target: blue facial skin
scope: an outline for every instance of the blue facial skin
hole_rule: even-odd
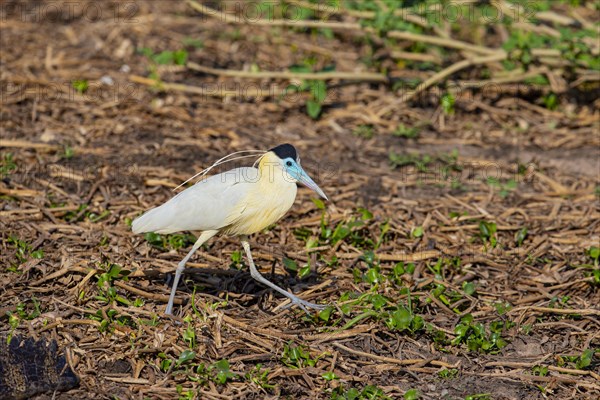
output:
[[[327,196],[324,193],[312,179],[308,175],[296,161],[293,158],[289,157],[285,159],[284,158],[283,163],[285,171],[289,176],[314,191],[320,196],[327,200],[328,200]]]

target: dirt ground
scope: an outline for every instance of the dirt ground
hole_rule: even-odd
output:
[[[403,104],[390,83],[332,80],[319,120],[306,114],[307,93],[252,97],[255,88],[277,92],[290,84],[286,79],[217,76],[176,65],[152,65],[142,48],[156,52],[186,48],[188,60],[205,67],[242,71],[283,71],[312,57],[317,69],[335,61],[337,71],[374,72],[361,61],[370,49],[354,32],[327,38],[302,29],[232,23],[197,13],[186,2],[138,1],[120,3],[50,2],[36,3],[2,2],[0,73],[2,81],[0,215],[0,332],[57,339],[81,381],[78,388],[55,395],[57,399],[404,398],[445,399],[597,399],[600,395],[600,275],[591,250],[600,244],[600,102],[590,93],[566,93],[553,111],[526,93],[464,91],[450,112],[444,112],[435,89]],[[283,298],[253,281],[239,257],[239,240],[218,236],[193,257],[177,293],[176,317],[163,316],[173,271],[191,246],[189,236],[155,239],[131,233],[130,220],[169,199],[177,185],[231,151],[268,148],[287,142],[297,147],[305,168],[330,198],[322,211],[309,190],[300,188],[295,205],[279,223],[250,239],[261,273],[309,301],[332,305],[327,315],[305,315],[300,309],[282,309]],[[423,71],[408,71],[378,54],[391,77],[422,76]],[[411,313],[408,327],[393,326],[394,311],[400,306]],[[185,85],[162,90],[143,81],[158,75],[163,82]],[[284,262],[312,269],[306,278],[284,266]],[[398,126],[418,128],[418,136],[395,134]],[[335,241],[335,229],[348,229],[348,235]],[[86,80],[89,87],[78,92],[75,80]],[[461,327],[470,334],[461,341]]]

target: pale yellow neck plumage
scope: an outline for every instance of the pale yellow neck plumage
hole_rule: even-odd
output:
[[[290,209],[294,202],[297,190],[296,183],[284,172],[281,159],[272,152],[267,152],[259,161],[258,168],[259,176],[256,182],[251,183],[245,199],[241,202],[240,207],[236,211],[239,215],[227,230],[226,234],[235,235],[249,235],[260,231],[276,222]]]

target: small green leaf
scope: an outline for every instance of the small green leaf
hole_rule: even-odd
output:
[[[154,246],[161,247],[163,246],[163,240],[160,234],[157,234],[153,232],[147,232],[144,237],[150,244]]]
[[[577,370],[578,369],[584,369],[590,365],[595,352],[591,349],[586,349],[578,359],[576,363]]]
[[[415,227],[411,233],[411,236],[414,238],[418,238],[422,237],[424,232],[423,231],[423,227],[421,226],[417,226],[419,227]]]
[[[157,64],[162,65],[167,65],[173,63],[174,59],[174,53],[171,51],[164,51],[160,53],[152,56],[153,61]]]
[[[450,94],[447,94],[441,97],[441,105],[443,110],[446,115],[449,115],[454,113],[454,108],[455,100],[454,96]]]
[[[187,37],[183,39],[182,43],[186,46],[191,46],[197,48],[202,48],[204,45],[202,40],[189,37]]]
[[[32,252],[31,253],[31,257],[35,258],[36,259],[42,259],[44,256],[44,254],[43,250],[37,250]]]
[[[313,198],[311,199],[315,205],[318,209],[323,210],[325,209],[325,204],[321,199],[317,198]]]
[[[306,104],[307,112],[309,116],[313,119],[317,120],[321,112],[321,108],[322,108],[320,103],[313,100],[308,100]]]
[[[290,72],[301,73],[308,73],[312,72],[310,67],[306,65],[294,65],[289,68]]]
[[[282,261],[284,265],[284,267],[288,270],[296,272],[298,270],[298,266],[297,263],[293,260],[286,257],[284,257]]]
[[[339,379],[336,374],[330,371],[322,375],[322,376],[326,381],[330,381],[334,380]]]
[[[327,94],[327,89],[325,81],[322,81],[318,80],[320,81],[314,81],[311,85],[313,100],[321,105],[326,98]]]
[[[373,218],[373,216],[372,212],[371,212],[365,208],[359,207],[357,211],[361,214],[361,217],[359,217],[363,220],[369,220]]]
[[[392,133],[394,136],[410,138],[414,138],[418,137],[419,133],[419,129],[416,127],[408,127],[402,123],[397,126],[396,130]]]
[[[523,243],[527,236],[528,232],[527,228],[525,226],[518,231],[516,236],[515,241],[518,247],[520,247]]]
[[[84,80],[77,80],[73,81],[72,85],[75,90],[81,94],[85,93],[88,89],[89,88],[89,84],[87,80],[83,79]]]
[[[592,246],[588,251],[589,256],[594,260],[598,260],[600,257],[600,247]]]
[[[187,51],[182,49],[182,50],[175,51],[173,54],[173,60],[176,65],[185,65],[187,61],[188,57],[188,53]]]
[[[405,391],[404,398],[406,400],[417,400],[420,398],[420,394],[418,390],[416,389],[411,389],[406,392]]]
[[[395,328],[402,331],[408,329],[412,320],[412,315],[410,311],[404,307],[399,307],[399,309],[394,312],[392,317],[394,321]]]
[[[329,319],[333,310],[333,307],[329,306],[324,309],[320,311],[318,315],[320,319],[327,322]]]
[[[194,359],[196,354],[194,351],[190,350],[184,350],[181,354],[179,358],[176,363],[177,366],[181,366],[180,365],[186,362]]]
[[[309,275],[310,275],[311,271],[310,267],[309,265],[305,265],[307,266],[302,267],[298,273],[298,277],[301,279],[303,279]]]
[[[374,284],[379,282],[381,278],[381,276],[376,268],[370,268],[365,275],[365,281],[371,284]]]
[[[462,286],[463,291],[468,295],[473,295],[475,292],[475,285],[471,282],[464,282]]]

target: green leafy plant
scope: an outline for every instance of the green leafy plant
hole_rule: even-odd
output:
[[[113,284],[114,280],[128,280],[127,276],[132,272],[123,269],[120,265],[108,262],[103,262],[98,265],[98,269],[103,272],[96,275],[97,284],[100,294],[94,297],[97,299],[108,303],[117,302],[126,305],[131,305],[131,302],[126,298],[118,294]]]
[[[435,165],[439,165],[441,173],[443,179],[450,179],[450,171],[461,171],[462,167],[458,162],[458,150],[454,150],[450,152],[434,155],[410,153],[406,154],[402,153],[396,153],[391,151],[388,156],[391,167],[395,169],[407,166],[414,166],[419,172],[426,173],[431,172],[430,168]]]
[[[592,284],[596,285],[600,285],[600,247],[592,246],[585,251],[586,255],[590,258],[592,263],[585,263],[580,265],[576,265],[575,267],[584,269],[586,270],[585,275],[592,278]]]
[[[398,168],[412,165],[416,167],[418,171],[423,172],[427,172],[429,165],[435,161],[434,157],[427,155],[409,154],[405,154],[390,152],[389,157],[390,164],[392,168]]]
[[[242,251],[236,250],[238,251],[233,251],[230,256],[231,260],[230,268],[241,269],[243,266],[243,260]]]
[[[496,235],[497,227],[496,223],[492,222],[484,221],[480,221],[479,224],[480,237],[485,244],[489,244],[492,248],[496,247],[497,243],[497,239]]]
[[[126,315],[119,315],[118,311],[112,308],[107,310],[103,309],[97,311],[96,313],[87,315],[89,319],[99,322],[98,330],[102,333],[114,330],[114,325],[127,326],[131,328],[135,328],[136,324],[130,316]]]
[[[457,369],[448,369],[444,368],[438,372],[438,376],[443,379],[453,379],[457,377],[459,372],[459,370]]]
[[[491,400],[491,398],[489,394],[485,394],[481,393],[482,394],[477,394],[469,395],[465,397],[465,400]]]
[[[527,227],[523,227],[516,233],[515,238],[515,242],[517,246],[517,247],[521,247],[524,241],[527,237],[528,233],[528,231]]]
[[[91,222],[98,222],[106,218],[111,214],[110,210],[104,210],[99,214],[93,211],[87,210],[88,206],[87,204],[82,204],[74,211],[70,211],[66,213],[64,219],[69,222],[75,222],[87,218]]]
[[[410,234],[411,238],[420,238],[423,236],[424,230],[422,226],[418,226],[413,229],[412,229]]]
[[[191,361],[195,359],[196,353],[192,350],[187,349],[183,351],[182,352],[177,360],[176,359],[175,365],[176,367],[180,367],[182,365]]]
[[[5,153],[7,154],[3,154],[2,158],[0,160],[0,179],[4,179],[5,178],[10,174],[17,169],[17,166],[13,159],[13,157],[12,153]]]
[[[397,129],[393,132],[393,136],[409,138],[409,139],[413,139],[418,137],[420,132],[420,128],[416,127],[417,126],[409,127],[404,124],[400,123],[396,128]]]
[[[89,88],[89,84],[88,80],[83,79],[81,80],[75,80],[72,82],[72,86],[77,92],[81,94],[85,93],[88,89]]]
[[[269,383],[269,378],[268,376],[271,371],[267,368],[263,368],[263,365],[259,363],[249,372],[244,375],[245,379],[264,389],[272,389],[276,386]]]
[[[558,366],[564,366],[569,363],[574,365],[576,369],[582,370],[586,369],[592,365],[593,359],[596,352],[600,354],[600,348],[596,349],[587,349],[583,351],[580,355],[566,356],[562,356],[558,357]]]
[[[505,182],[502,182],[498,179],[494,177],[487,177],[487,184],[491,187],[496,188],[499,192],[500,196],[503,198],[507,197],[510,193],[516,189],[518,185],[514,179],[510,179]]]
[[[14,235],[10,235],[8,238],[7,243],[13,245],[15,249],[15,256],[17,260],[17,264],[9,267],[8,270],[12,272],[17,272],[17,266],[22,264],[31,259],[41,259],[44,257],[44,253],[42,249],[33,250],[31,246],[25,241],[18,238]]]
[[[335,246],[338,242],[343,241],[359,249],[373,249],[376,243],[369,235],[368,225],[373,218],[373,214],[365,208],[358,208],[354,214],[347,221],[340,221],[333,229],[329,226],[323,214],[321,221],[320,232],[319,238],[310,245],[313,247],[324,245],[328,245]],[[307,239],[307,247],[309,247]]]
[[[228,381],[234,380],[238,376],[230,371],[230,365],[228,360],[222,359],[212,364],[209,369],[213,375],[213,379],[215,383],[223,385]]]
[[[398,306],[396,310],[392,312],[390,312],[385,322],[388,327],[393,330],[403,331],[407,331],[412,334],[424,328],[424,321],[422,317],[415,314],[409,301],[408,306]]]
[[[64,147],[62,158],[67,160],[71,159],[75,155],[75,151],[73,147],[68,144],[67,143]]]
[[[365,124],[361,124],[363,125],[358,125],[353,131],[353,135],[366,139],[370,139],[374,137],[375,131],[375,129],[373,125]]]
[[[287,93],[300,92],[309,92],[309,98],[306,102],[306,110],[308,115],[313,119],[318,119],[322,112],[323,105],[327,97],[327,83],[324,80],[308,79],[300,81],[302,82],[298,85],[289,85],[286,90]],[[291,72],[301,73],[324,72],[330,72],[335,70],[335,66],[328,66],[318,71],[313,71],[314,60],[310,59],[306,59],[302,65],[295,65],[289,68]]]
[[[152,232],[147,232],[144,237],[147,242],[151,245],[161,250],[165,250],[168,248],[176,250],[187,247],[195,243],[196,239],[193,235],[189,234],[178,234],[162,235]],[[232,261],[237,256],[232,256]],[[240,254],[239,261],[241,261],[241,252]]]
[[[480,351],[493,354],[498,352],[507,345],[506,341],[501,335],[504,330],[512,325],[507,322],[494,321],[489,324],[488,329],[481,323],[476,323],[470,313],[461,318],[459,323],[454,330],[456,337],[452,340],[451,345],[457,345],[461,343],[465,343],[470,351]]]
[[[333,400],[391,400],[391,398],[384,393],[382,389],[374,385],[369,385],[365,386],[361,391],[353,387],[349,388],[343,385],[341,385],[332,390],[330,399]]]
[[[598,266],[600,263],[600,247],[595,246],[591,246],[587,251],[588,256],[593,260],[594,266]]]
[[[185,46],[188,46],[200,49],[204,47],[204,42],[200,39],[198,39],[190,37],[187,37],[182,40],[182,44]]]
[[[154,53],[153,49],[147,48],[143,48],[138,51],[149,59],[154,63],[160,65],[168,65],[172,64],[177,65],[185,65],[187,61],[188,57],[188,52],[184,49],[173,51],[166,50],[159,53]]]
[[[15,315],[21,320],[31,320],[36,318],[41,315],[40,303],[36,297],[32,297],[30,301],[19,302],[16,307],[15,313],[9,312],[10,315]]]
[[[448,93],[444,95],[443,95],[440,100],[440,104],[445,115],[450,115],[454,114],[455,110],[454,108],[455,104],[455,98],[452,94]]]
[[[172,363],[173,365],[173,360],[167,356],[164,352],[161,352],[157,354],[158,358],[161,360],[159,365],[161,371],[166,372],[170,370]]]
[[[403,397],[404,399],[405,400],[417,400],[421,398],[420,392],[416,389],[411,389],[407,391],[406,391]]]
[[[547,376],[548,374],[548,368],[547,366],[543,366],[537,365],[533,367],[532,370],[533,375],[540,376]]]
[[[404,287],[403,278],[405,274],[412,275],[415,270],[415,263],[409,263],[399,262],[394,265],[391,273],[388,277],[390,281],[396,283],[399,287]]]
[[[282,353],[281,361],[286,365],[292,368],[298,369],[308,367],[314,367],[321,356],[312,357],[309,351],[305,346],[301,345],[294,345],[290,342],[284,346],[283,355]]]

